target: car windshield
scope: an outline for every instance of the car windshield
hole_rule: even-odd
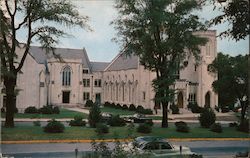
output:
[[[169,149],[167,150],[172,149],[172,147],[169,143],[165,142],[147,142],[149,143],[145,143],[145,145],[143,145],[142,149],[145,150],[163,150],[167,149]]]

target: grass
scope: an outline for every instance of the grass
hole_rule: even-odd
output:
[[[137,133],[135,129],[128,129],[128,127],[114,127],[110,128],[110,133],[104,135],[104,138],[107,139],[116,137],[117,138],[128,138],[128,132],[131,132],[133,137],[148,135],[155,135],[167,138],[249,138],[249,134],[241,132],[235,130],[235,128],[229,127],[224,127],[222,133],[216,133],[212,132],[208,129],[197,127],[192,127],[189,133],[181,133],[176,131],[174,125],[173,125],[168,128],[164,128],[156,127],[153,128],[152,133],[148,134]],[[94,128],[82,127],[66,127],[64,133],[54,133],[52,134],[44,133],[42,127],[22,126],[17,126],[14,128],[8,128],[2,127],[2,140],[55,140],[72,139],[76,140],[77,139],[94,139],[98,138]]]
[[[103,107],[102,109],[101,107],[101,112],[109,113],[113,115],[132,115],[136,113],[135,111],[131,111],[123,109],[118,109],[107,107]]]
[[[14,118],[53,118],[57,119],[62,118],[74,118],[75,115],[81,115],[85,118],[89,117],[87,116],[89,115],[79,112],[77,112],[61,108],[60,110],[60,114],[29,114],[19,113],[15,114]],[[1,116],[3,118],[5,118],[5,113],[2,113]]]

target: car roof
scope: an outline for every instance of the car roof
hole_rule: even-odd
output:
[[[142,137],[137,137],[135,140],[138,142],[156,142],[154,141],[161,142],[166,142],[166,141],[163,137],[155,136],[140,136]]]

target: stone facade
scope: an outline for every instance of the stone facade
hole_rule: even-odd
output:
[[[136,56],[127,57],[122,54],[118,54],[110,63],[100,62],[90,62],[85,49],[73,49],[59,48],[55,49],[55,54],[59,55],[61,60],[56,59],[51,54],[47,54],[40,47],[32,46],[22,69],[18,75],[17,86],[18,94],[16,98],[16,106],[22,112],[26,107],[31,106],[42,107],[43,105],[50,104],[61,106],[83,106],[88,99],[102,103],[107,101],[116,103],[130,105],[130,104],[139,105],[153,109],[155,105],[154,100],[155,94],[152,85],[152,80],[156,77],[155,73],[147,70],[139,63],[139,58]],[[201,59],[197,65],[193,57],[189,57],[186,61],[186,67],[180,71],[179,78],[174,85],[176,92],[175,103],[181,108],[186,108],[188,103],[196,101],[201,106],[207,105],[213,107],[218,104],[217,94],[212,91],[212,83],[218,76],[207,71],[207,66],[217,57],[216,35],[215,31],[197,32],[198,35],[207,37],[209,40],[205,46],[201,46]],[[0,100],[1,107],[4,106],[4,95],[6,94],[1,93]],[[4,87],[1,81],[0,87],[2,93],[4,92]]]

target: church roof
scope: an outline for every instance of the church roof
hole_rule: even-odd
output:
[[[90,62],[85,49],[78,49],[60,48],[55,48],[54,51],[55,54],[60,56],[63,59],[82,59],[82,63],[86,69],[90,67]],[[30,49],[29,53],[33,56],[37,63],[42,64],[44,64],[47,59],[53,58],[53,56],[51,52],[48,54],[46,54],[46,51],[40,47],[36,46],[31,46]]]
[[[113,71],[124,70],[133,69],[137,69],[139,64],[139,60],[138,56],[130,55],[132,56],[126,56],[125,54],[119,53],[121,54],[118,54],[105,70],[106,71]]]
[[[91,66],[91,69],[93,72],[104,71],[105,69],[109,64],[108,62],[90,62]]]

